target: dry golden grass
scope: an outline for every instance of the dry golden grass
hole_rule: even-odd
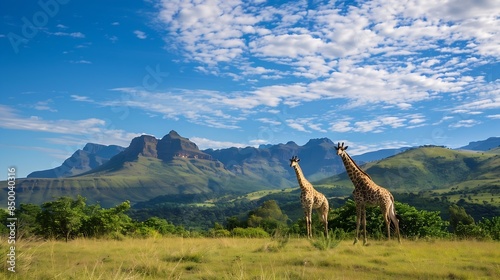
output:
[[[200,238],[174,238],[126,239],[122,241],[78,239],[67,243],[59,241],[19,241],[16,248],[17,257],[16,273],[9,272],[4,261],[0,279],[178,279],[387,279],[500,279],[500,242],[451,241],[404,241],[402,245],[394,241],[372,241],[369,246],[353,245],[351,241],[343,241],[335,248],[323,251],[318,250],[306,239],[290,239],[283,248],[277,245],[277,241],[268,239],[220,238],[222,239]],[[1,251],[4,256],[7,252],[6,244],[2,240]]]

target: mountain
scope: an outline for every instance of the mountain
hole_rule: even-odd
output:
[[[234,148],[215,150],[209,149],[203,151],[223,163],[227,169],[237,174],[245,174],[252,173],[258,176],[263,176],[278,186],[283,187],[288,187],[291,185],[296,185],[296,178],[293,169],[289,167],[290,162],[289,159],[293,156],[298,156],[301,160],[300,165],[306,177],[311,181],[320,179],[342,172],[340,159],[336,156],[333,142],[327,138],[321,138],[319,139],[312,139],[302,146],[298,145],[292,141],[282,144],[261,146],[258,148],[251,147],[241,148]]]
[[[288,160],[295,155],[302,159],[300,163],[306,177],[316,185],[326,188],[342,186],[342,195],[338,191],[334,196],[342,196],[350,193],[351,184],[339,157],[335,153],[335,144],[327,138],[312,139],[302,146],[290,141],[285,144],[269,145],[256,147],[199,150],[196,144],[172,130],[160,139],[150,135],[143,135],[132,139],[129,146],[95,168],[71,177],[47,178],[29,178],[16,180],[16,191],[19,201],[39,204],[60,196],[74,196],[78,194],[87,197],[89,203],[100,202],[102,206],[110,207],[129,199],[132,203],[144,202],[159,197],[170,201],[185,202],[203,202],[221,197],[242,195],[261,190],[271,191],[297,187],[297,180]],[[482,188],[487,191],[493,186],[498,187],[499,148],[482,153],[470,151],[460,151],[436,147],[410,148],[402,153],[396,154],[399,150],[385,150],[352,157],[363,166],[376,182],[396,192],[412,192],[442,190],[442,192],[451,192],[450,188],[471,189]],[[90,166],[90,162],[99,164],[97,153],[100,157],[111,156],[114,152],[96,145],[90,144],[83,149],[84,153],[77,150],[73,166]],[[0,187],[6,188],[6,181],[1,181]],[[4,197],[0,197],[0,203],[6,202]],[[379,158],[390,155],[384,159]]]
[[[369,174],[373,181],[391,190],[410,192],[432,190],[447,189],[453,187],[463,188],[468,187],[469,189],[478,188],[489,188],[489,186],[500,186],[500,157],[496,152],[488,153],[479,153],[471,151],[454,150],[442,147],[432,146],[424,146],[426,147],[413,148],[391,157],[378,161],[369,163],[361,166],[362,169]],[[320,181],[321,184],[351,184],[346,172]]]
[[[480,141],[471,142],[467,145],[459,148],[458,149],[464,150],[485,151],[486,151],[491,149],[500,147],[500,137],[491,137],[487,139]]]
[[[352,156],[353,159],[357,162],[370,162],[379,160],[396,155],[407,150],[413,148],[411,147],[401,147],[403,148],[389,149],[383,149],[376,151],[368,152],[360,155]]]
[[[177,132],[172,130],[160,140],[150,135],[144,135],[134,138],[126,149],[112,158],[106,163],[92,170],[83,174],[84,175],[95,174],[95,173],[102,174],[118,171],[128,162],[132,162],[136,161],[141,157],[152,158],[160,160],[164,162],[168,162],[176,158],[199,159],[212,160],[211,156],[199,150],[196,144],[192,142],[187,138],[181,137]]]
[[[192,197],[192,201],[203,200],[224,194],[241,194],[254,191],[274,188],[275,186],[264,178],[252,173],[246,174],[235,174],[225,168],[221,162],[213,159],[210,155],[199,150],[195,143],[181,136],[176,131],[172,131],[161,139],[157,139],[153,136],[145,135],[134,138],[128,147],[98,167],[84,173],[68,178],[29,178],[16,180],[16,193],[18,200],[38,204],[60,196],[73,196],[79,194],[87,198],[88,203],[99,203],[106,208],[127,200],[135,203],[164,195],[175,196]],[[1,187],[6,187],[6,182],[2,181]],[[1,196],[0,201],[5,199]]]
[[[84,173],[102,165],[115,155],[123,151],[125,148],[115,145],[111,145],[107,146],[93,143],[87,143],[84,148],[78,150],[72,154],[72,156],[65,160],[61,166],[51,169],[40,171],[36,171],[31,173],[26,177],[31,178],[55,178],[75,176]]]

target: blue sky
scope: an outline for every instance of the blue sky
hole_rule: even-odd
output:
[[[21,178],[32,172],[58,166],[75,151],[89,142],[127,146],[134,136],[150,134],[160,138],[172,129],[195,142],[202,149],[253,146],[293,142],[303,146],[309,139],[327,137],[334,141],[347,141],[353,154],[386,148],[431,144],[455,148],[477,140],[500,135],[500,35],[500,2],[492,0],[452,0],[300,1],[176,0],[154,1],[81,1],[59,0],[23,1],[7,0],[0,3],[1,26],[0,31],[0,134],[0,156],[3,170],[15,165]]]

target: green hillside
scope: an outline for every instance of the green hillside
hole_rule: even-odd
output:
[[[441,147],[430,146],[412,149],[388,158],[361,166],[375,182],[391,191],[397,200],[410,204],[421,209],[432,210],[439,210],[446,218],[448,206],[452,204],[457,204],[463,207],[473,216],[477,219],[500,215],[500,149],[495,149],[485,152],[453,150]],[[323,187],[341,186],[353,188],[352,183],[345,172],[338,175],[316,182],[314,186]]]
[[[500,155],[494,150],[487,152],[460,151],[439,147],[421,147],[406,151],[397,155],[361,166],[370,176],[378,184],[396,192],[418,192],[430,190],[444,190],[452,188],[479,188],[500,185]],[[352,185],[346,173],[345,173],[318,181],[317,183],[321,185]]]
[[[252,174],[245,176],[238,176],[224,169],[221,163],[217,161],[177,157],[168,162],[155,158],[138,156],[137,161],[125,162],[121,165],[107,170],[69,178],[50,179],[38,178],[18,179],[16,183],[17,199],[18,203],[32,203],[39,204],[53,199],[60,196],[69,196],[73,197],[79,194],[87,198],[88,203],[98,202],[105,207],[113,206],[128,199],[133,203],[151,199],[158,196],[173,195],[203,195],[210,197],[228,193],[242,193],[271,188],[269,184]],[[2,196],[0,203],[6,204],[6,197]],[[5,180],[0,187],[6,188]]]

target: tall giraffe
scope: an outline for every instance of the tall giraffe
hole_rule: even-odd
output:
[[[386,189],[376,184],[367,173],[362,170],[347,153],[346,150],[349,147],[339,143],[337,148],[336,146],[337,153],[341,158],[348,174],[354,186],[353,194],[356,206],[356,212],[357,216],[356,223],[356,236],[354,242],[354,244],[358,243],[360,223],[363,222],[363,245],[367,244],[366,229],[366,206],[380,206],[387,229],[387,235],[390,240],[390,221],[394,223],[398,237],[398,241],[401,243],[399,228],[399,222],[395,212],[394,199],[391,193]]]
[[[312,210],[316,208],[318,212],[324,225],[324,232],[325,236],[328,236],[328,217],[329,205],[328,201],[325,196],[321,193],[314,189],[313,185],[305,178],[301,169],[298,162],[301,160],[297,156],[293,156],[290,160],[290,166],[294,168],[299,185],[301,189],[301,195],[300,197],[306,220],[307,235],[310,239],[312,236],[312,231],[311,227],[312,221]]]

